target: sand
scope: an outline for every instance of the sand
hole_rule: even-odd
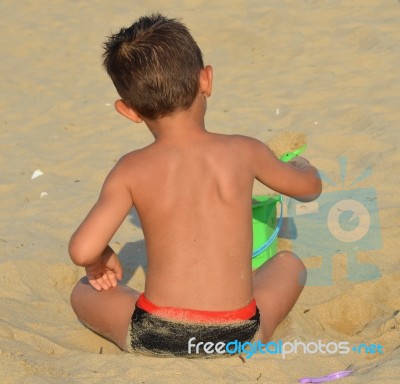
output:
[[[0,382],[5,383],[214,383],[293,383],[303,376],[321,376],[350,367],[356,371],[342,382],[350,383],[396,383],[400,374],[399,206],[400,36],[399,27],[400,3],[393,0],[281,0],[242,2],[192,0],[186,1],[172,0],[156,9],[151,1],[37,1],[4,1],[0,4],[1,46],[1,127],[0,156],[1,171],[0,284]],[[216,132],[246,134],[267,142],[289,130],[305,136],[309,147],[305,154],[324,174],[324,193],[341,199],[350,194],[355,199],[367,189],[370,193],[366,206],[375,208],[371,242],[361,242],[355,253],[361,266],[370,263],[381,277],[352,281],[347,270],[351,261],[346,252],[323,240],[327,224],[311,229],[312,219],[297,222],[298,229],[308,232],[332,262],[330,285],[307,286],[293,310],[274,335],[274,340],[314,342],[349,342],[349,346],[361,343],[381,345],[384,353],[326,353],[279,355],[257,355],[244,361],[238,358],[211,360],[159,359],[125,354],[112,344],[84,328],[76,319],[69,305],[69,292],[83,272],[70,262],[67,251],[69,237],[95,200],[105,175],[122,154],[151,142],[152,138],[144,125],[133,125],[115,113],[112,106],[117,94],[101,66],[101,44],[105,36],[145,13],[158,10],[174,17],[182,17],[203,49],[206,62],[214,66],[214,95],[210,98],[207,119],[208,129]],[[125,266],[124,282],[137,289],[143,289],[146,269],[143,235],[135,217],[131,215],[111,241]],[[308,268],[319,267],[321,257],[304,257]],[[43,175],[30,179],[36,169]],[[295,240],[282,238],[295,247]]]

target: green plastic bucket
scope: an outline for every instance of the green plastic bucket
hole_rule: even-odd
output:
[[[252,268],[253,270],[258,268],[277,253],[278,248],[277,241],[277,236],[282,223],[282,195],[272,196],[265,195],[267,196],[253,196],[252,216],[253,234],[253,249]],[[277,203],[280,203],[281,209],[279,218],[277,221]]]

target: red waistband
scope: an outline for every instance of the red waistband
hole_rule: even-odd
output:
[[[249,304],[242,308],[228,311],[218,311],[200,310],[180,308],[170,307],[161,307],[156,305],[147,299],[142,292],[137,300],[136,304],[139,308],[157,316],[175,320],[203,323],[222,323],[247,320],[251,319],[256,313],[256,303],[254,297]]]

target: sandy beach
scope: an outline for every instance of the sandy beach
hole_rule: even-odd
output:
[[[347,369],[355,371],[342,383],[397,383],[400,376],[400,198],[399,189],[400,145],[400,2],[393,0],[304,0],[236,1],[172,0],[157,7],[150,1],[77,1],[71,0],[14,2],[7,0],[0,2],[1,79],[0,204],[0,383],[19,383],[296,383],[299,378],[323,376]],[[205,62],[214,67],[214,87],[206,119],[208,131],[249,135],[267,143],[288,131],[305,135],[308,146],[305,154],[322,172],[325,189],[319,201],[321,215],[300,215],[302,209],[285,200],[284,222],[295,226],[298,238],[290,230],[282,231],[278,245],[294,249],[313,273],[296,306],[276,331],[275,342],[331,343],[348,342],[349,353],[323,352],[254,355],[250,358],[195,359],[153,358],[128,354],[81,326],[69,304],[70,291],[84,271],[71,263],[67,250],[69,238],[96,199],[106,174],[123,154],[151,143],[152,136],[144,125],[133,125],[116,113],[112,104],[118,96],[101,65],[102,45],[106,35],[155,10],[183,20],[202,49]],[[123,283],[143,291],[146,271],[145,245],[138,219],[132,212],[110,243],[118,253],[125,269]],[[329,207],[351,200],[358,201],[365,214],[347,219],[347,227],[331,227]],[[355,231],[356,225],[366,219],[369,230],[363,234]],[[342,240],[347,230],[355,233],[351,241]],[[270,193],[256,185],[255,193]],[[338,235],[335,241],[329,240],[332,232]]]

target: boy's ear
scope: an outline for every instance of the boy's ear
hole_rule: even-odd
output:
[[[201,70],[200,75],[199,81],[200,83],[200,89],[203,95],[207,97],[211,96],[212,90],[213,70],[211,66],[207,65]]]
[[[141,123],[143,120],[137,112],[126,104],[123,99],[117,99],[114,104],[116,111],[130,120],[136,123]]]

